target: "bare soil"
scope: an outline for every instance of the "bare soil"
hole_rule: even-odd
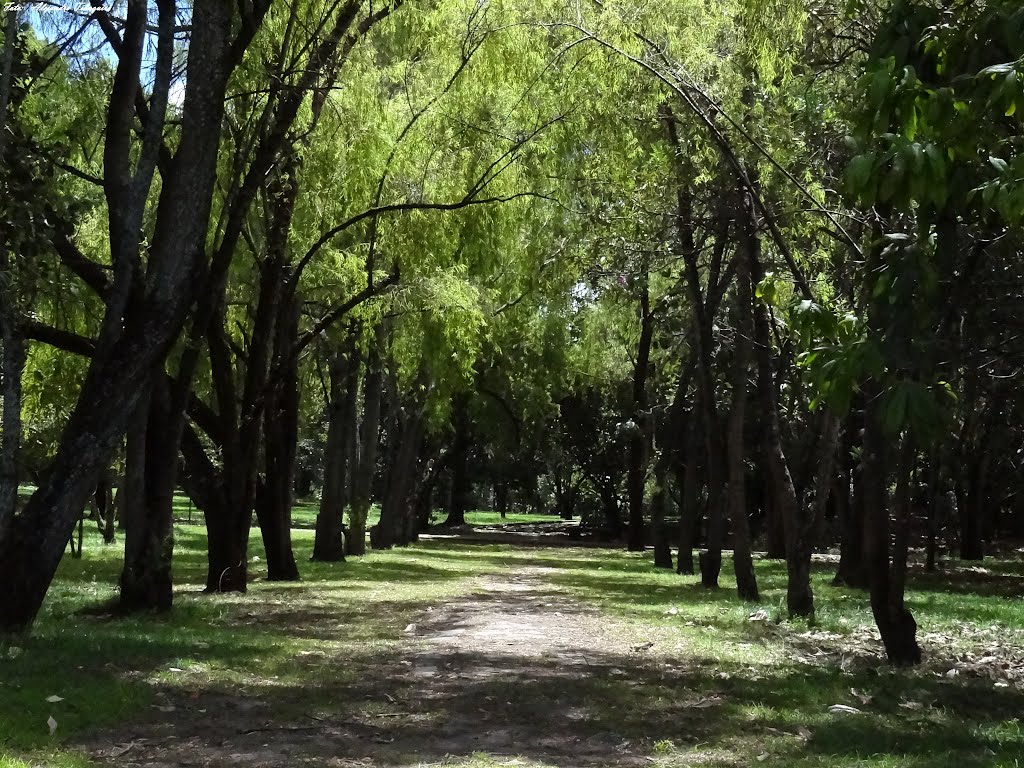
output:
[[[621,736],[607,710],[615,704],[598,698],[603,686],[656,675],[663,679],[665,664],[655,663],[660,651],[639,643],[619,623],[561,594],[546,581],[544,568],[519,568],[498,578],[484,577],[474,595],[425,610],[401,634],[394,653],[374,660],[353,683],[336,682],[351,678],[351,659],[326,655],[312,660],[297,659],[295,664],[316,663],[308,685],[270,685],[240,693],[168,689],[158,693],[160,704],[146,718],[91,737],[80,746],[98,763],[159,768],[190,766],[257,768],[304,765],[343,766],[403,766],[448,762],[483,752],[500,761],[504,756],[560,766],[648,765],[652,744]]]

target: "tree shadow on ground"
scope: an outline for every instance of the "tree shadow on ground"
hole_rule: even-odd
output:
[[[318,659],[315,678],[296,685],[248,685],[243,692],[203,691],[197,699],[186,699],[174,687],[161,691],[163,700],[174,702],[173,716],[154,717],[86,743],[97,757],[110,754],[111,738],[140,745],[125,765],[176,765],[237,766],[339,764],[368,759],[373,765],[408,765],[469,759],[476,754],[521,758],[545,764],[592,766],[645,764],[669,742],[680,760],[711,745],[723,752],[718,763],[713,756],[703,764],[728,765],[730,750],[772,749],[760,762],[770,766],[801,764],[852,765],[871,754],[936,766],[989,766],[1024,749],[1024,739],[998,730],[1006,714],[1024,708],[1022,692],[918,678],[864,673],[844,675],[826,668],[782,667],[767,675],[753,676],[744,667],[701,658],[647,660],[636,654],[611,654],[596,650],[550,658],[427,650],[419,652]],[[860,714],[832,714],[827,707],[850,699],[850,687],[873,697]],[[915,711],[902,707],[908,694],[914,696]],[[341,665],[349,674],[336,674]]]

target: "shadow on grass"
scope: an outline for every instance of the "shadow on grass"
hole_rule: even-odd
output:
[[[407,624],[446,596],[472,590],[471,576],[487,573],[497,582],[507,571],[550,584],[552,598],[567,591],[595,605],[648,619],[678,605],[694,616],[695,632],[716,641],[780,643],[764,625],[746,623],[747,606],[737,602],[732,589],[704,590],[691,578],[653,570],[645,557],[584,549],[520,549],[490,545],[449,547],[433,542],[336,564],[308,564],[311,537],[299,535],[295,547],[306,581],[293,584],[256,583],[248,595],[202,596],[181,592],[170,616],[97,621],[77,614],[82,607],[111,596],[119,567],[118,549],[88,546],[84,560],[63,563],[55,597],[32,637],[13,650],[0,644],[0,746],[35,749],[51,744],[45,718],[54,716],[61,734],[127,721],[136,723],[96,737],[90,746],[98,751],[135,740],[170,752],[165,763],[252,766],[356,756],[386,764],[471,759],[479,752],[582,765],[659,762],[687,765],[697,760],[709,765],[762,764],[772,766],[895,764],[902,766],[1009,766],[1024,750],[1018,721],[1009,719],[1024,711],[1023,693],[976,680],[950,680],[924,672],[896,674],[878,666],[843,672],[834,665],[742,664],[698,656],[648,662],[640,655],[603,654],[599,648],[550,660],[469,653],[395,651]],[[923,590],[915,573],[910,598],[923,626],[936,621],[1005,621],[1006,599]],[[202,584],[205,577],[205,536],[199,527],[178,528],[175,569],[178,582]],[[825,586],[832,569],[824,564],[814,567],[820,610],[850,613],[851,605],[867,606],[865,593]],[[785,590],[785,564],[760,559],[756,571],[769,601]],[[510,592],[500,600],[511,614],[537,600]],[[866,710],[860,715],[831,715],[831,704],[849,704]],[[470,618],[451,611],[443,629],[459,630]],[[851,694],[851,689],[872,697],[868,706]]]
[[[173,685],[162,691],[179,707],[172,718],[154,716],[116,734],[116,741],[132,740],[158,748],[165,763],[255,766],[286,758],[289,764],[338,758],[369,758],[374,764],[457,763],[482,753],[523,758],[541,763],[592,766],[646,763],[658,750],[669,764],[688,765],[691,753],[702,753],[701,765],[749,764],[744,754],[768,766],[862,765],[871,760],[935,766],[992,766],[1020,755],[1024,737],[1003,723],[1007,712],[1020,712],[1024,702],[1021,692],[975,688],[916,677],[838,674],[836,670],[781,667],[763,675],[703,657],[644,664],[638,656],[586,651],[586,658],[550,661],[473,653],[446,653],[435,649],[413,655],[380,653],[316,659],[301,682],[248,685],[244,692],[248,707],[229,706],[225,691],[207,691],[191,702]],[[861,714],[831,714],[828,706],[850,701],[850,687],[871,693],[873,701]],[[914,713],[899,706],[910,693],[922,704]],[[92,744],[109,744],[112,737],[103,733]]]

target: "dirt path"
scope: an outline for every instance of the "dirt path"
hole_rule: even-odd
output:
[[[393,657],[378,659],[357,684],[341,685],[331,682],[350,660],[323,657],[309,686],[270,686],[255,696],[202,693],[184,699],[179,691],[164,693],[160,710],[148,720],[97,736],[82,746],[100,763],[157,768],[192,766],[259,768],[302,765],[417,765],[448,762],[483,752],[499,760],[517,757],[554,766],[647,765],[651,745],[628,740],[615,730],[620,716],[607,690],[651,670],[647,648],[631,646],[627,634],[612,621],[552,588],[544,568],[521,568],[498,577],[485,577],[472,595],[423,612],[405,630]]]

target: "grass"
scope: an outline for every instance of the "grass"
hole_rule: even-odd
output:
[[[503,519],[498,512],[478,510],[466,512],[466,520],[469,525],[477,526],[550,522],[557,522],[561,519],[556,515],[509,513]],[[319,503],[316,499],[296,501],[292,511],[292,527],[314,529],[319,508]],[[193,506],[189,498],[180,494],[175,496],[174,505],[175,518],[180,522],[189,522],[198,523],[202,521],[202,513]],[[368,516],[367,527],[379,523],[380,510],[379,505],[373,505]],[[436,510],[433,517],[435,523],[443,521],[445,514]]]
[[[1019,561],[988,562],[984,573],[913,574],[908,595],[930,658],[917,670],[893,671],[880,662],[864,594],[830,586],[831,568],[821,564],[814,573],[818,623],[784,622],[785,565],[770,560],[756,563],[767,620],[749,620],[756,607],[736,601],[727,561],[721,591],[707,592],[692,578],[654,570],[646,558],[613,550],[525,548],[430,543],[335,564],[311,563],[312,530],[293,532],[304,581],[294,584],[266,583],[258,536],[254,530],[251,566],[256,580],[247,595],[203,596],[198,591],[205,578],[204,531],[197,525],[176,526],[176,604],[169,616],[113,619],[82,611],[113,597],[121,553],[118,545],[105,547],[89,527],[83,559],[65,559],[32,635],[0,643],[0,768],[46,765],[75,768],[90,764],[72,745],[81,735],[148,716],[174,697],[238,694],[269,703],[274,717],[285,719],[310,710],[360,718],[404,699],[403,628],[431,607],[475,592],[483,574],[497,579],[515,569],[539,567],[550,590],[589,605],[630,642],[654,643],[649,660],[643,652],[622,656],[603,650],[597,640],[585,675],[567,680],[551,671],[524,667],[514,684],[496,680],[468,685],[445,703],[423,703],[428,712],[485,712],[522,727],[557,727],[557,713],[579,709],[586,715],[574,728],[589,738],[611,733],[664,768],[689,765],[854,766],[917,768],[1019,767],[1024,750],[1021,720],[1024,709],[1024,612]],[[438,760],[448,766],[548,765],[543,754],[502,755],[469,750]],[[858,707],[860,714],[832,714],[834,704]],[[986,666],[973,663],[987,654],[998,658]],[[58,728],[51,737],[45,722],[52,715]],[[964,672],[949,678],[945,672],[959,664]]]

